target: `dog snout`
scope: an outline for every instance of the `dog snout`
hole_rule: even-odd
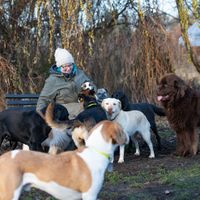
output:
[[[109,115],[112,115],[112,107],[108,107],[107,111]]]
[[[87,85],[84,83],[85,84],[81,85],[81,89],[86,90],[87,89]]]

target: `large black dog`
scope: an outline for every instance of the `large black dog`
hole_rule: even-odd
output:
[[[129,101],[127,97],[124,92],[117,90],[119,91],[115,91],[112,95],[112,97],[120,100],[121,102],[122,108],[124,111],[137,110],[143,112],[143,113],[146,117],[150,123],[152,131],[153,131],[156,137],[158,145],[158,149],[162,149],[161,148],[160,136],[158,134],[157,127],[155,121],[155,114],[159,115],[160,116],[165,116],[165,114],[164,110],[160,107],[158,107],[152,104],[146,103],[129,103]]]
[[[43,150],[41,146],[42,141],[46,139],[51,129],[46,123],[44,119],[33,109],[26,110],[20,109],[16,109],[18,110],[5,110],[1,112],[0,113],[0,147],[5,137],[9,140],[14,142],[12,149],[16,148],[17,142],[20,142],[25,144],[28,145],[31,150],[43,151],[41,150]],[[55,104],[53,115],[55,120],[67,120],[69,114],[66,108],[63,106],[59,104]],[[41,111],[44,115],[45,114],[46,108],[45,108]]]

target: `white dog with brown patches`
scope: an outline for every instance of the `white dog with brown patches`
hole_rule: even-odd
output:
[[[56,155],[51,155],[43,153],[30,151],[17,150],[6,153],[0,157],[0,200],[17,200],[20,196],[23,187],[27,184],[31,186],[45,191],[58,199],[66,200],[68,199],[73,200],[77,199],[90,200],[95,200],[102,186],[104,178],[104,174],[107,167],[114,152],[115,147],[119,144],[121,145],[126,143],[128,139],[119,124],[108,121],[102,121],[95,126],[90,132],[90,135],[86,141],[86,147],[83,148],[76,151],[66,152]]]
[[[147,144],[149,146],[150,152],[149,158],[154,158],[155,156],[153,146],[151,139],[150,124],[146,117],[142,112],[134,110],[135,111],[125,111],[121,110],[121,104],[120,100],[113,98],[107,98],[102,101],[102,107],[103,107],[107,114],[108,119],[119,123],[124,130],[124,131],[127,135],[131,137],[131,138],[135,144],[136,150],[135,155],[140,155],[139,145],[137,140],[135,139],[134,134],[138,132],[140,133]],[[124,151],[125,145],[120,145],[120,156],[118,162],[123,164],[124,160]]]

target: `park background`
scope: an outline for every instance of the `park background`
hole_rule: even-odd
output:
[[[141,102],[145,101],[149,102],[156,103],[156,86],[158,81],[163,74],[171,72],[175,72],[186,80],[191,80],[191,84],[199,84],[200,58],[199,42],[194,44],[192,41],[200,41],[199,15],[200,9],[198,0],[117,0],[97,0],[93,1],[89,0],[54,0],[50,1],[40,0],[2,0],[0,4],[0,107],[1,110],[5,108],[5,100],[4,98],[6,93],[40,93],[45,81],[49,74],[49,68],[54,62],[54,52],[57,47],[66,48],[73,54],[76,64],[85,71],[92,79],[98,88],[107,88],[110,93],[118,89],[124,90],[132,102]],[[194,23],[196,28],[191,34],[188,30]]]
[[[49,74],[49,68],[54,62],[54,52],[57,47],[67,48],[73,55],[77,65],[88,73],[94,81],[98,88],[105,87],[111,93],[117,89],[123,89],[132,102],[146,102],[159,104],[156,100],[156,89],[158,80],[166,73],[174,72],[195,87],[199,87],[200,83],[199,73],[200,69],[200,0],[195,0],[76,0],[0,0],[0,110],[5,109],[5,93],[40,93],[45,81]],[[141,156],[134,156],[134,148],[125,153],[125,164],[118,164],[115,160],[112,173],[106,173],[104,184],[99,196],[99,200],[167,200],[200,199],[200,192],[199,188],[200,182],[200,153],[193,157],[185,158],[173,156],[176,145],[176,135],[170,127],[166,118],[156,116],[157,125],[162,144],[162,151],[155,149],[156,159],[148,159],[149,148],[140,140]],[[53,197],[36,189],[33,189],[29,192],[24,192],[19,200],[56,200]],[[8,150],[9,144],[5,142],[1,147],[0,154]],[[152,139],[155,147],[155,140],[152,134]]]

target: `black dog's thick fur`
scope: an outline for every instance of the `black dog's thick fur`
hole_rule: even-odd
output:
[[[24,110],[20,109],[16,110],[5,110],[1,112],[0,113],[0,147],[5,137],[14,142],[15,145],[12,146],[12,149],[16,148],[17,142],[20,142],[28,145],[31,150],[43,151],[41,150],[43,150],[41,146],[42,141],[46,139],[51,129],[46,123],[44,119],[34,110],[33,109],[29,110]],[[55,104],[55,106],[53,114],[55,120],[67,120],[69,114],[67,110],[64,106],[57,104]],[[45,114],[46,108],[45,108],[41,111],[44,115]]]
[[[119,91],[115,91],[112,95],[112,97],[120,100],[121,102],[122,108],[124,111],[137,110],[143,112],[143,113],[147,118],[150,123],[152,131],[153,131],[156,137],[158,145],[158,149],[162,148],[161,147],[160,137],[158,134],[157,127],[155,121],[155,114],[159,115],[160,116],[165,116],[165,113],[163,108],[155,106],[155,105],[147,103],[129,103],[129,101],[127,97],[124,93],[125,92]]]

